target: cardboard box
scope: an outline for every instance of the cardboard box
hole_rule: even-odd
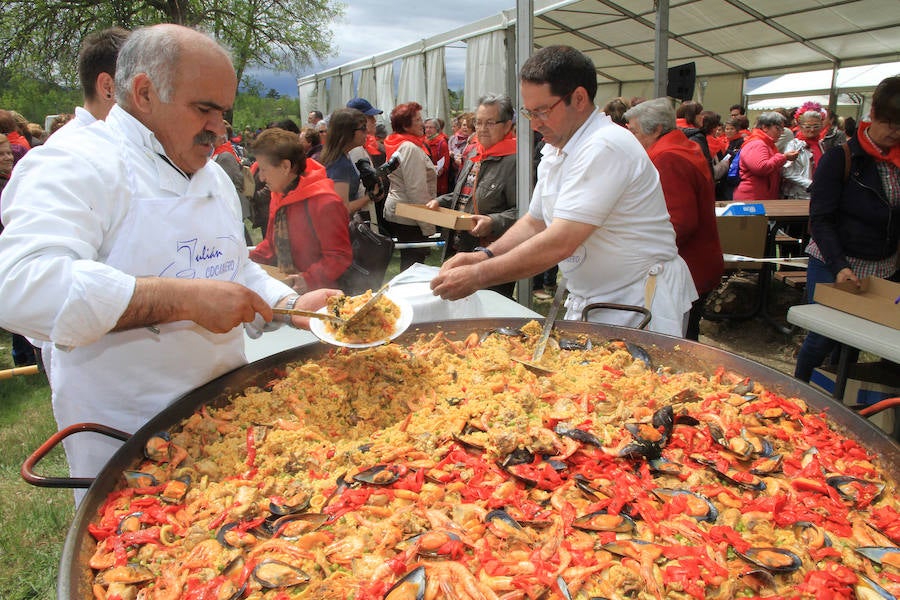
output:
[[[436,225],[442,227],[457,230],[470,230],[475,226],[470,214],[463,212],[441,207],[437,209],[430,209],[420,205],[404,203],[397,203],[396,208],[396,215],[403,217]]]
[[[723,253],[761,258],[765,257],[766,241],[768,230],[768,219],[764,216],[717,216],[716,220],[717,228]],[[750,262],[725,262],[725,269],[743,269],[747,270],[760,269],[762,263]]]
[[[263,264],[259,265],[272,277],[282,282],[286,282],[288,275],[282,271],[276,266]]]
[[[888,398],[900,396],[900,372],[889,362],[875,362],[873,363],[857,363],[849,366],[843,402],[846,406],[857,407],[867,406]],[[871,416],[869,420],[888,434],[900,439],[900,421],[897,414],[897,408],[892,408]],[[810,382],[812,386],[832,396],[835,383],[835,372],[827,368],[814,369]]]
[[[828,306],[895,329],[900,329],[900,304],[895,304],[895,300],[900,296],[900,283],[895,283],[879,278],[869,277],[861,280],[861,289],[857,289],[855,285],[850,282],[831,284],[820,283],[816,285],[814,297],[815,302]]]

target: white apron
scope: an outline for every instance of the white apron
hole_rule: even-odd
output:
[[[245,363],[242,328],[238,327],[225,334],[213,334],[190,320],[158,325],[159,334],[145,328],[107,334],[95,343],[65,351],[54,348],[51,367],[54,415],[60,429],[79,422],[96,422],[132,433],[179,396]],[[242,269],[247,258],[247,248],[230,202],[207,191],[215,188],[207,177],[201,177],[206,183],[192,179],[184,196],[171,198],[140,197],[134,175],[128,173],[132,194],[131,205],[106,263],[124,272],[138,276],[151,276],[216,279],[243,283]],[[64,440],[64,445],[72,477],[94,477],[122,443],[93,433],[81,433]],[[82,496],[76,491],[76,502]]]

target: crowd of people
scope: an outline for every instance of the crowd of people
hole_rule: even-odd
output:
[[[839,130],[833,113],[811,102],[789,112],[763,112],[752,130],[742,105],[730,106],[727,121],[692,100],[676,105],[669,99],[614,98],[598,109],[596,69],[588,57],[570,46],[539,49],[520,69],[521,108],[501,93],[479,97],[476,110],[451,119],[449,133],[441,116],[427,116],[418,102],[403,102],[386,113],[358,96],[328,115],[311,110],[302,128],[292,118],[236,133],[224,118],[238,86],[229,57],[211,38],[177,25],[160,25],[134,31],[106,30],[85,40],[79,64],[85,102],[69,122],[41,143],[13,113],[0,109],[0,215],[6,228],[0,238],[0,325],[15,333],[16,363],[34,361],[33,343],[45,353],[58,426],[94,420],[131,432],[178,395],[242,363],[242,324],[253,337],[273,320],[272,307],[317,309],[338,289],[354,257],[347,225],[358,214],[401,244],[401,269],[425,260],[431,250],[413,242],[444,240],[440,272],[431,283],[434,295],[453,300],[487,288],[512,297],[516,281],[534,277],[535,287],[552,290],[561,271],[568,290],[566,318],[635,326],[641,315],[609,308],[590,309],[596,302],[635,306],[650,310],[652,331],[698,340],[703,301],[721,282],[724,264],[715,221],[716,199],[811,198],[809,294],[822,281],[857,281],[866,274],[898,279],[900,77],[889,78],[876,89],[869,121]],[[516,127],[530,127],[536,132],[534,186],[527,213],[517,214]],[[399,214],[404,203],[469,212],[474,226],[470,231],[442,230]],[[74,475],[92,475],[113,450],[107,443],[68,443],[65,448]],[[796,375],[805,380],[832,348],[828,340],[810,334],[801,351]],[[259,228],[262,239],[251,250],[249,228]],[[293,317],[289,323],[305,328],[307,321]],[[138,407],[122,401],[142,397]]]

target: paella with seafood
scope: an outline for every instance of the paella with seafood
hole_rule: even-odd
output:
[[[402,315],[402,309],[398,302],[386,294],[382,294],[365,314],[348,323],[346,322],[374,296],[372,290],[356,296],[337,295],[329,298],[324,310],[329,314],[344,320],[344,324],[336,325],[330,322],[318,324],[321,331],[328,335],[334,341],[342,344],[355,345],[370,344],[388,340],[396,336]],[[403,328],[409,324],[405,321]]]
[[[499,330],[453,342],[441,332],[406,345],[392,344],[359,351],[337,348],[324,357],[295,364],[264,388],[248,389],[222,408],[204,406],[176,427],[149,439],[144,462],[125,474],[126,484],[108,496],[88,530],[98,543],[90,560],[97,599],[334,599],[747,598],[887,599],[900,594],[900,504],[895,483],[863,447],[833,429],[798,398],[782,397],[735,372],[676,372],[650,362],[646,353],[628,343],[565,339],[548,349],[544,359],[554,373],[541,377],[511,358],[529,358],[541,328],[533,321],[520,330]]]

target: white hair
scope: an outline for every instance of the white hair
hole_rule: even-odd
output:
[[[663,127],[659,135],[664,135],[676,128],[676,114],[671,102],[667,97],[661,97],[642,102],[627,110],[623,116],[628,122],[636,122],[644,134],[653,134],[657,127]]]

